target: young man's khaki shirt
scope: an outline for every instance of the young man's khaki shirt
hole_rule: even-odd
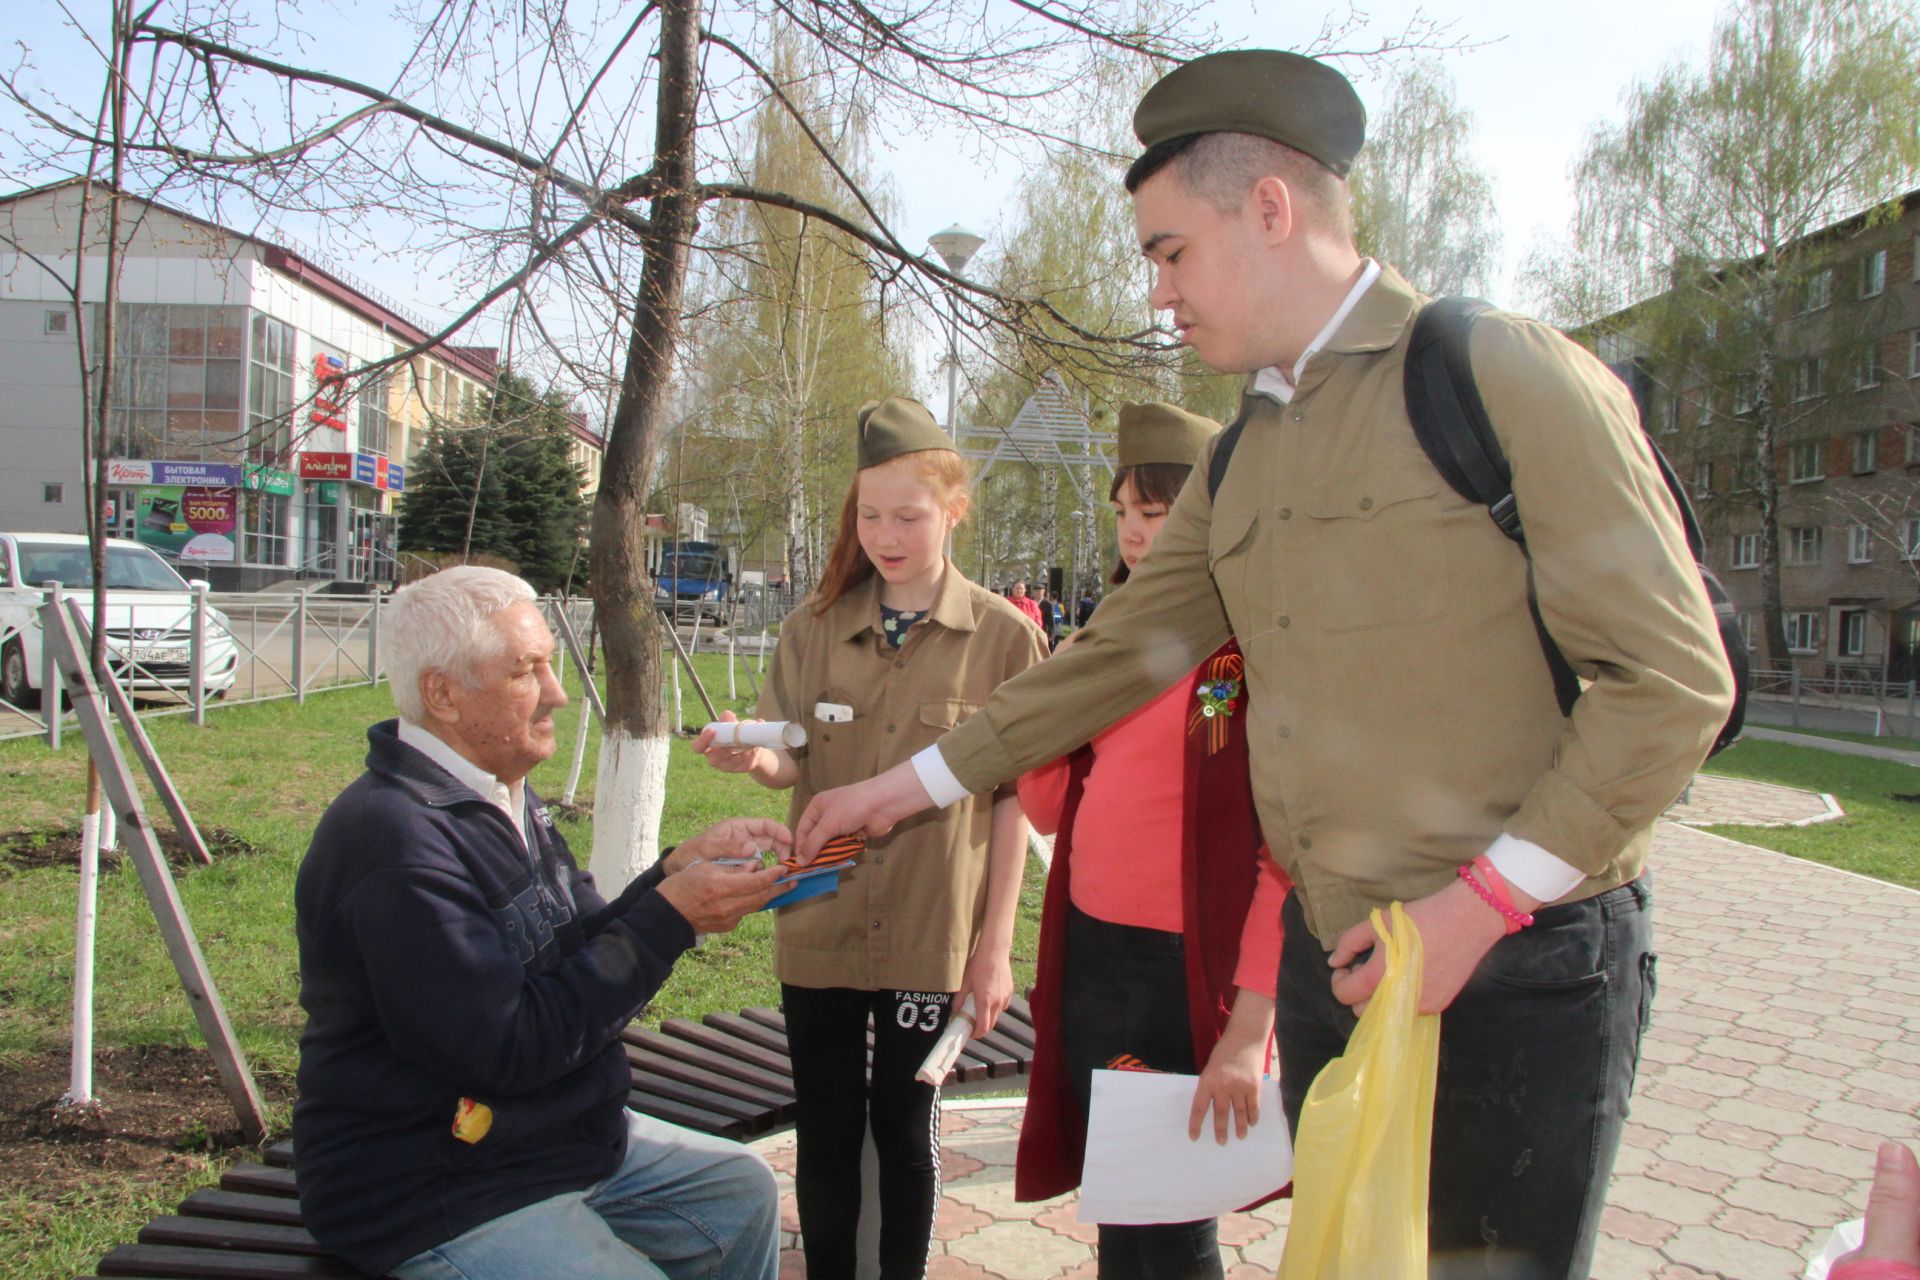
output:
[[[1589,876],[1569,897],[1589,896],[1640,874],[1651,826],[1696,769],[1729,711],[1732,683],[1708,601],[1626,387],[1592,356],[1546,325],[1504,313],[1483,314],[1471,330],[1470,355],[1479,390],[1509,460],[1544,620],[1561,651],[1590,686],[1562,718],[1526,603],[1528,562],[1481,508],[1453,492],[1420,449],[1406,414],[1402,380],[1411,319],[1425,300],[1388,269],[1307,364],[1290,405],[1257,394],[1216,502],[1206,492],[1209,452],[1195,468],[1149,555],[1066,653],[998,692],[981,714],[939,743],[941,756],[963,786],[981,790],[1068,751],[1188,670],[1233,633],[1247,656],[1250,750],[1256,799],[1269,847],[1297,884],[1313,933],[1328,945],[1374,907],[1436,893],[1503,831],[1533,842]]]
[[[950,563],[928,617],[913,624],[897,654],[883,636],[876,578],[850,591],[819,616],[804,602],[787,617],[757,715],[804,724],[809,744],[793,754],[799,769],[789,816],[795,822],[816,792],[864,779],[910,757],[973,714],[1002,682],[1045,658],[1044,639],[1034,625],[1003,599],[971,583]],[[858,865],[842,873],[838,892],[779,911],[775,965],[779,979],[801,987],[956,991],[986,907],[985,883],[995,785],[989,782],[980,793],[938,812],[918,815],[869,845]]]

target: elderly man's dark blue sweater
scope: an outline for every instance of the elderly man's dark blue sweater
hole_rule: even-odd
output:
[[[373,1276],[493,1218],[560,1193],[584,1189],[614,1171],[625,1152],[629,1065],[616,1035],[655,993],[694,936],[686,920],[657,892],[657,867],[608,905],[574,862],[544,805],[527,789],[524,846],[504,813],[398,738],[396,721],[370,728],[367,772],[335,799],[317,828],[295,888],[303,1006],[307,1012],[293,1121],[304,1220],[318,1241]],[[492,1108],[491,1130],[474,1144],[454,1137],[455,1111],[464,1096]]]

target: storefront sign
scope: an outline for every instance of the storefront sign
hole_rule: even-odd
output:
[[[317,485],[319,504],[327,506],[339,505],[340,483],[329,481]]]
[[[311,421],[316,425],[344,431],[347,425],[344,416],[347,397],[345,363],[341,358],[324,353],[315,353],[313,367],[315,387]]]
[[[165,555],[197,562],[232,562],[235,558],[234,532],[237,526],[238,491],[235,487],[177,486],[151,486],[140,489],[135,502],[135,533],[138,541]]]
[[[249,466],[245,475],[245,488],[254,492],[262,492],[283,496],[291,496],[294,491],[294,477],[287,472],[264,466]]]
[[[299,455],[298,474],[302,479],[336,480],[351,477],[355,468],[354,455],[342,452],[306,452]]]
[[[235,487],[241,484],[241,466],[236,463],[214,463],[186,461],[110,459],[108,465],[108,484],[133,485]]]
[[[405,468],[399,464],[389,463],[387,470],[388,481],[387,487],[390,492],[402,492],[404,488]]]

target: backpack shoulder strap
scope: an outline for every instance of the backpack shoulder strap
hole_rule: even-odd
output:
[[[1468,500],[1485,506],[1503,533],[1517,541],[1525,541],[1511,488],[1510,468],[1492,428],[1471,369],[1467,337],[1474,320],[1490,306],[1475,298],[1445,297],[1424,306],[1414,321],[1403,377],[1406,406],[1416,436],[1431,461],[1453,489]]]
[[[1510,468],[1494,432],[1472,372],[1467,337],[1475,319],[1491,307],[1482,300],[1450,296],[1433,301],[1417,315],[1410,340],[1403,381],[1407,413],[1418,442],[1443,478],[1463,497],[1486,508],[1497,527],[1526,553],[1525,538],[1512,488]],[[1530,563],[1527,603],[1562,713],[1569,714],[1579,694],[1578,678],[1548,632],[1533,589]]]
[[[1241,410],[1224,430],[1211,456],[1207,478],[1207,489],[1210,501],[1216,499],[1232,456],[1250,413],[1250,409],[1243,399]]]

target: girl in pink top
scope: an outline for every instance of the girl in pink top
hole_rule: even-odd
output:
[[[1264,849],[1250,794],[1244,725],[1244,685],[1239,649],[1230,641],[1200,666],[1072,755],[1027,774],[1018,784],[1022,805],[1037,831],[1058,832],[1045,902],[1033,1009],[1037,1042],[1016,1166],[1016,1197],[1025,1200],[1053,1197],[1079,1185],[1091,1070],[1112,1065],[1198,1074],[1189,1135],[1223,1142],[1259,1119],[1257,1091],[1272,1031],[1282,905],[1290,883]],[[1111,493],[1118,515],[1121,560],[1116,583],[1147,553],[1180,486],[1217,424],[1167,404],[1124,406],[1119,414],[1119,469]],[[1103,1280],[1221,1276],[1214,1221],[1192,1223],[1100,1227],[1099,1274]]]

